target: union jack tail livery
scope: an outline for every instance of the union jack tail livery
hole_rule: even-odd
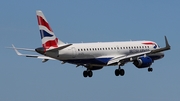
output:
[[[40,31],[41,41],[42,39],[42,44],[43,48],[47,50],[50,49],[58,48],[58,45],[64,44],[62,41],[58,40],[58,39],[53,32],[53,31],[50,26],[44,15],[42,11],[36,11],[38,23]]]

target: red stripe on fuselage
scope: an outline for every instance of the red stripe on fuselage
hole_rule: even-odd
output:
[[[44,26],[50,30],[52,32],[53,32],[51,28],[47,22],[40,16],[37,16],[38,21],[38,25],[40,25]]]
[[[57,38],[54,40],[50,40],[43,44],[43,46],[45,49],[49,49],[51,47],[58,47],[58,39]]]
[[[154,45],[154,43],[152,42],[145,42],[141,44],[150,45]]]

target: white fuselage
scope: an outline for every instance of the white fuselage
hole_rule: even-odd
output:
[[[75,64],[81,64],[79,65],[86,64],[97,65],[102,66],[106,66],[107,62],[114,57],[119,56],[124,56],[142,52],[150,51],[151,50],[157,49],[159,48],[157,44],[155,42],[151,41],[127,41],[123,42],[107,42],[89,43],[80,43],[74,44],[68,47],[61,50],[60,49],[58,53],[50,53],[52,52],[46,53],[47,56],[55,58],[59,60]],[[156,60],[161,58],[165,55],[162,53],[158,53],[149,55],[154,60]]]

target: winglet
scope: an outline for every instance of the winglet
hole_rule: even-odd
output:
[[[166,35],[165,38],[166,48],[170,49],[171,46],[169,45]]]
[[[12,46],[15,51],[17,55],[22,55],[15,47],[12,43]]]
[[[151,53],[156,53],[168,50],[172,49],[171,48],[171,46],[170,46],[166,37],[165,35],[165,42],[166,46],[162,48],[156,49],[151,51]]]

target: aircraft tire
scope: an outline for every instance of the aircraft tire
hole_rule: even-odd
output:
[[[124,76],[125,72],[124,69],[120,69],[119,74],[122,76]]]
[[[88,76],[88,72],[86,71],[84,71],[83,74],[84,77],[87,77]]]
[[[118,76],[119,76],[120,72],[120,70],[118,69],[115,70],[115,75]]]
[[[92,71],[88,71],[88,76],[91,77],[93,76],[93,72]]]
[[[153,70],[153,68],[148,68],[148,72],[152,72]]]

